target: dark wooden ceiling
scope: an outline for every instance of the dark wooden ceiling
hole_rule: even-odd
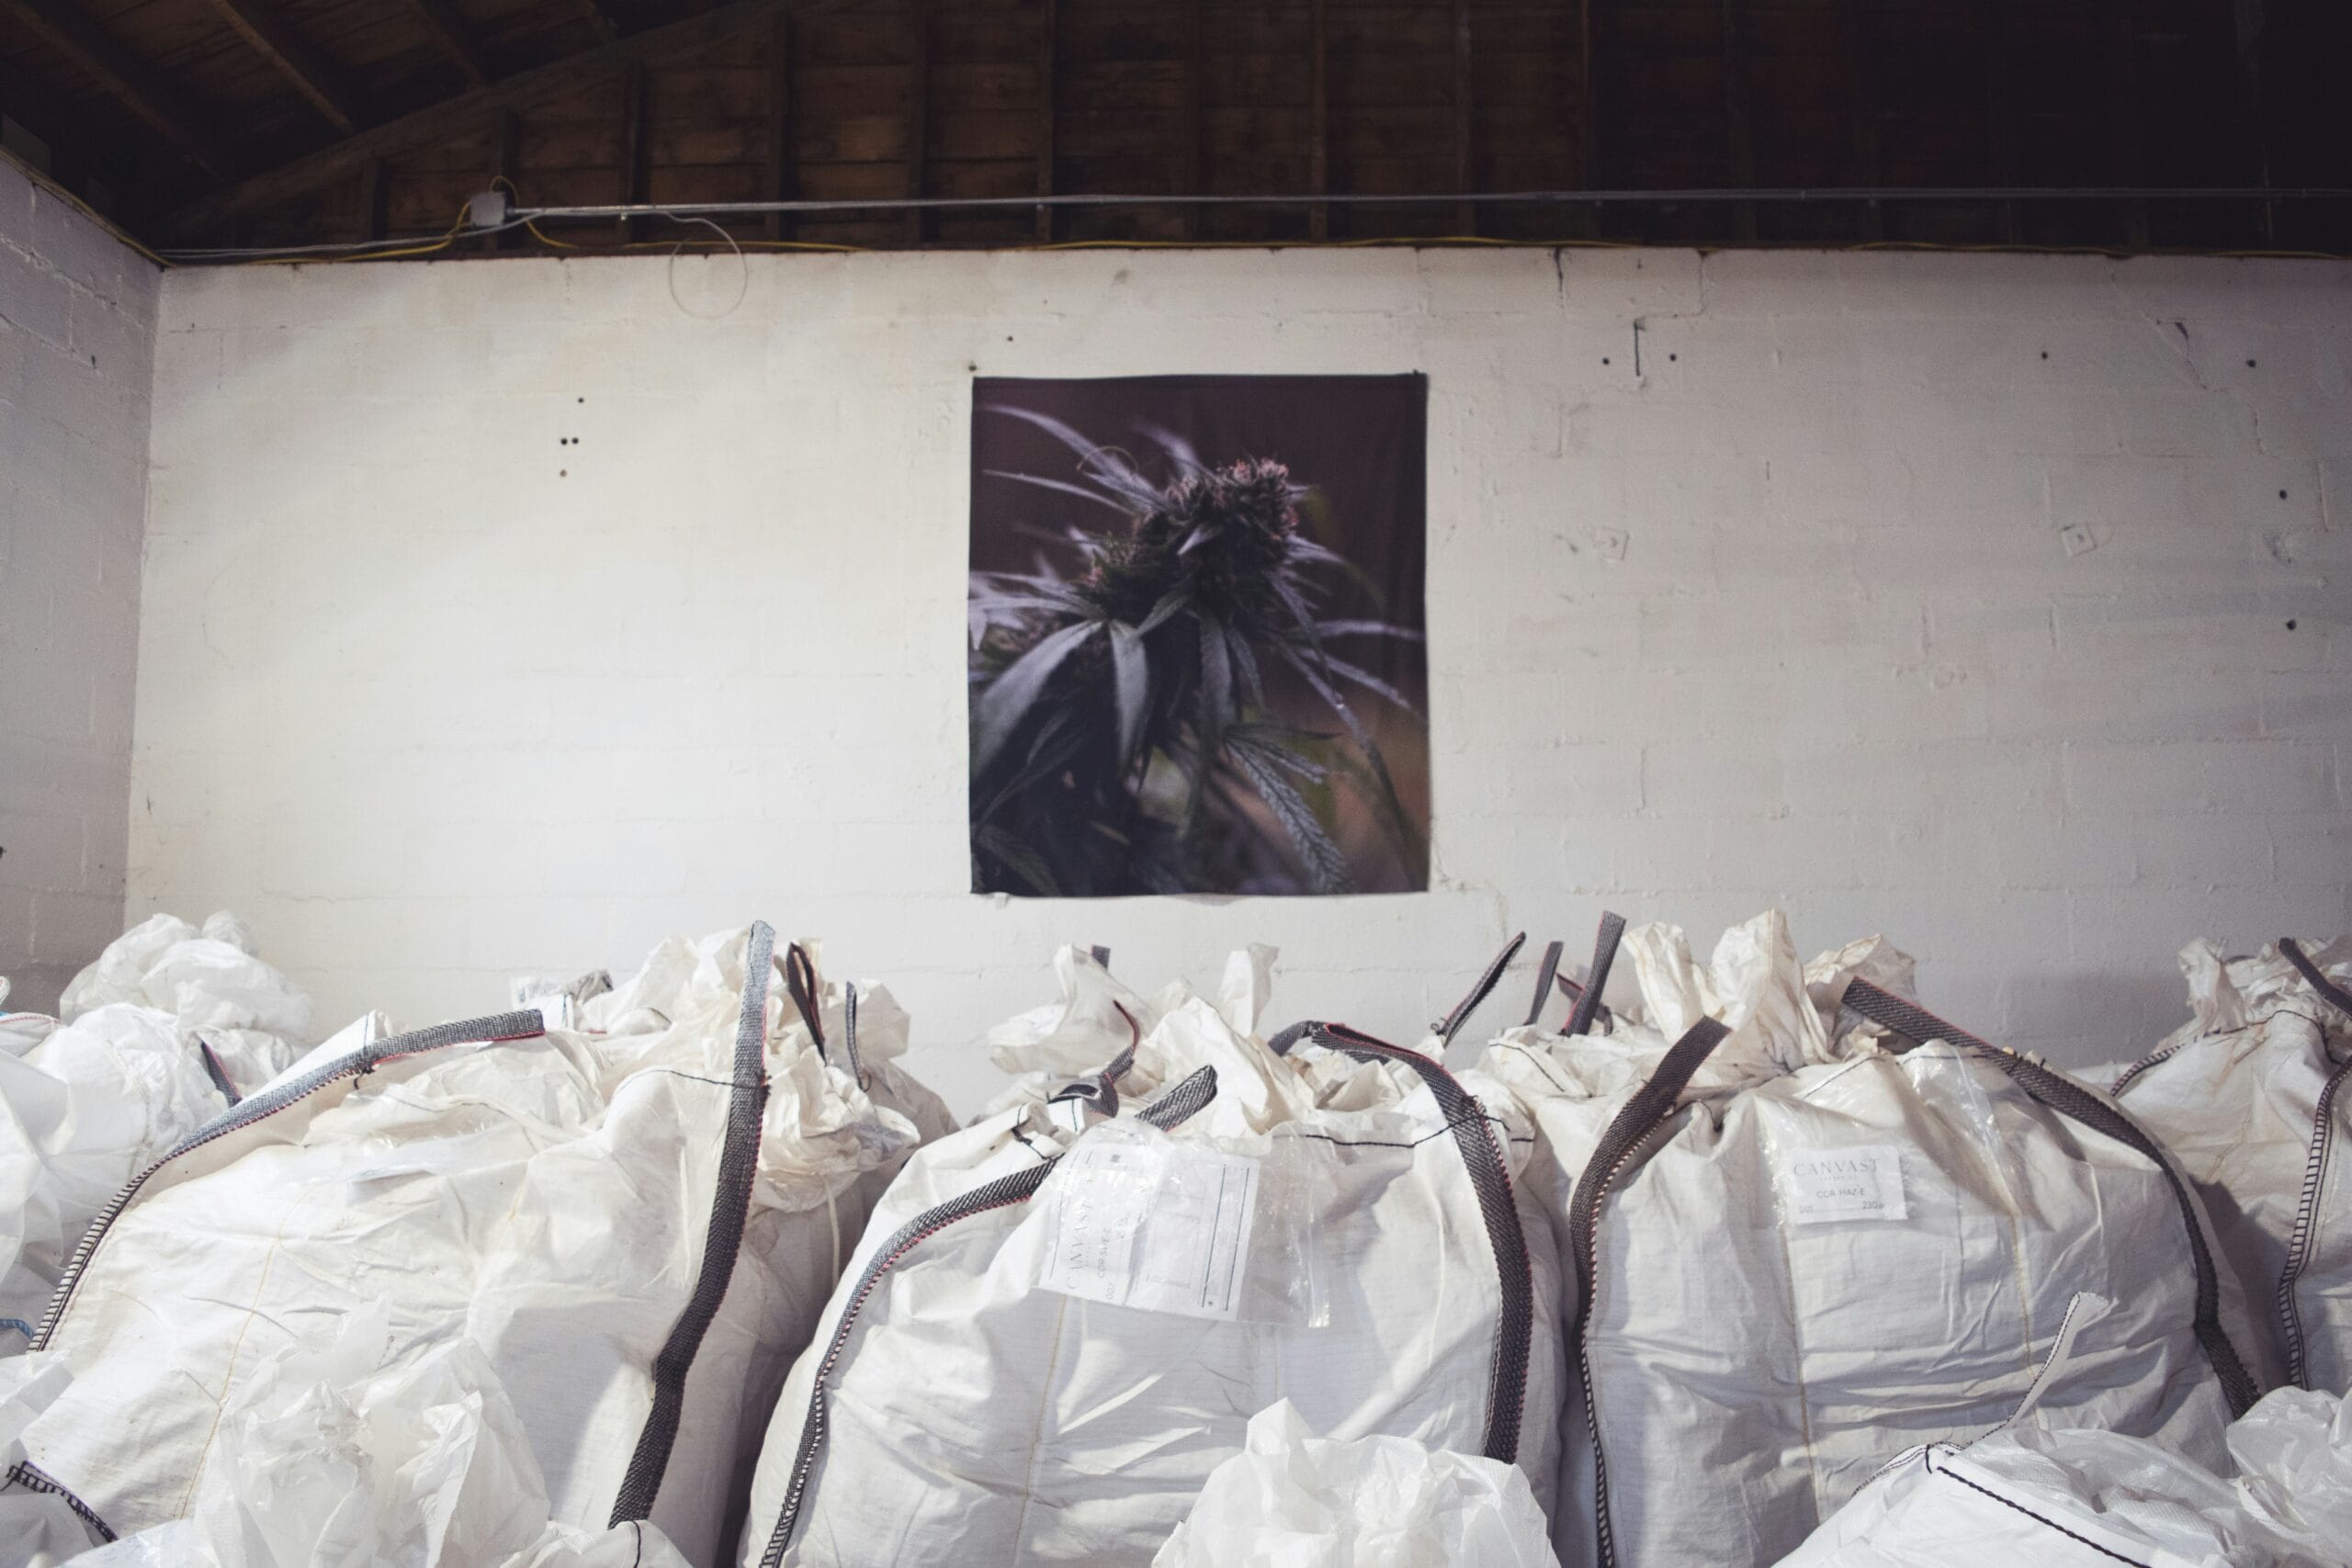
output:
[[[1804,200],[1802,188],[2296,189],[2352,185],[2338,94],[2352,59],[2352,4],[2322,0],[0,0],[0,101],[11,145],[155,246],[281,245],[443,234],[468,197],[503,175],[528,207],[604,203],[1204,195],[1285,197],[1281,204],[835,211],[728,219],[739,239],[868,245],[996,244],[1090,240],[1289,241],[1464,236],[1719,244],[1908,243],[2144,248],[2352,250],[2352,203],[2328,199]],[[1757,190],[1758,200],[1476,201],[1476,192]],[[648,220],[547,225],[555,237],[595,248],[707,232]],[[541,242],[517,231],[458,240],[451,254],[520,250]]]

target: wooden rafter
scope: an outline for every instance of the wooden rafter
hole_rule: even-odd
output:
[[[793,19],[789,13],[778,16],[773,23],[769,44],[765,185],[771,199],[781,202],[794,199],[797,183],[793,97]],[[763,227],[768,240],[782,240],[791,237],[792,227],[783,212],[769,212]]]
[[[1850,152],[1855,183],[1866,187],[1882,184],[1880,151],[1881,115],[1862,0],[1844,0],[1842,19],[1850,83]],[[1859,235],[1866,243],[1883,239],[1883,213],[1875,202],[1863,205],[1858,209]]]
[[[611,42],[619,37],[618,27],[599,0],[573,0],[574,8],[603,41]]]
[[[340,72],[264,0],[211,0],[212,6],[235,31],[273,66],[340,131],[348,134],[356,129],[361,118],[355,97],[343,81]]]
[[[2262,64],[2263,39],[2267,25],[2265,0],[2235,0],[2233,17],[2243,130],[2250,172],[2257,185],[2267,190],[2273,179]],[[2264,202],[2260,216],[2261,236],[2266,246],[2276,243],[2276,203]]]
[[[407,0],[412,10],[420,17],[435,46],[458,66],[470,85],[481,88],[490,82],[487,66],[463,21],[445,0]]]
[[[385,157],[461,128],[477,127],[498,107],[525,108],[616,76],[629,65],[669,53],[691,50],[731,38],[788,11],[803,15],[836,8],[845,0],[738,0],[706,15],[652,28],[513,75],[361,131],[334,144],[184,206],[167,216],[164,226],[175,232],[200,231],[232,214],[252,211],[351,175],[371,158]],[[0,4],[55,6],[59,0],[0,0]]]
[[[2015,39],[2007,0],[1981,0],[1976,21],[1984,89],[1985,152],[1992,185],[2007,188],[2018,185],[2019,162],[2012,85],[2016,54]],[[2001,238],[2007,243],[2018,243],[2023,236],[2019,205],[2013,200],[2000,204]]]
[[[2143,182],[2143,133],[2139,110],[2136,63],[2137,36],[2130,0],[2109,0],[2108,28],[2109,47],[2109,96],[2111,164],[2115,184],[2136,186]],[[2133,249],[2144,248],[2149,243],[2149,215],[2146,202],[2134,199],[2122,204],[2123,242]]]
[[[1309,170],[1311,193],[1318,197],[1329,194],[1329,122],[1327,0],[1310,0],[1311,51]],[[1329,238],[1329,204],[1317,200],[1309,207],[1309,235],[1314,240]]]
[[[385,231],[384,168],[381,160],[370,160],[360,171],[356,207],[359,219],[358,239],[373,242],[383,240]]]
[[[233,178],[233,164],[225,150],[204,127],[200,119],[164,82],[125,51],[67,0],[0,0],[3,5],[51,47],[65,54],[124,105],[217,178]]]
[[[1185,44],[1184,111],[1180,154],[1180,189],[1186,194],[1205,194],[1206,160],[1204,153],[1205,83],[1202,0],[1183,0]],[[1187,204],[1182,216],[1183,232],[1188,239],[1199,238],[1202,209],[1196,204]]]
[[[1057,0],[1043,0],[1037,61],[1038,99],[1037,153],[1035,189],[1041,198],[1054,196],[1057,161],[1056,119],[1059,19]],[[1041,205],[1035,213],[1035,238],[1043,244],[1055,239],[1055,212],[1052,207]]]
[[[624,207],[643,201],[646,186],[645,165],[646,73],[643,64],[635,64],[624,73],[621,90],[620,166],[616,200]],[[636,225],[626,216],[617,224],[618,238],[625,243],[636,237]]]
[[[932,39],[932,8],[930,0],[915,0],[911,8],[910,75],[907,127],[906,175],[905,195],[910,200],[921,200],[927,193],[927,161],[929,138],[930,61]],[[908,208],[905,220],[905,238],[910,244],[919,244],[926,233],[925,209]]]
[[[1453,0],[1453,178],[1455,190],[1467,193],[1474,189],[1472,143],[1472,36],[1468,0]],[[1476,233],[1476,204],[1466,199],[1455,205],[1454,228],[1457,234],[1467,236]]]
[[[1747,74],[1747,58],[1741,0],[1721,0],[1722,42],[1727,156],[1731,183],[1738,188],[1753,188],[1758,181]],[[1740,240],[1751,243],[1758,235],[1757,208],[1753,202],[1740,202],[1735,209],[1736,233]]]

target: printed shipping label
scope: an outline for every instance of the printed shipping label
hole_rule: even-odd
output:
[[[1235,1317],[1259,1185],[1259,1160],[1169,1145],[1086,1140],[1063,1160],[1051,1179],[1055,1193],[1048,1255],[1040,1282],[1046,1290],[1113,1304],[1221,1319]]]
[[[1905,1219],[1906,1212],[1898,1150],[1890,1145],[1802,1150],[1784,1156],[1781,1184],[1791,1220],[1799,1224],[1839,1221]]]

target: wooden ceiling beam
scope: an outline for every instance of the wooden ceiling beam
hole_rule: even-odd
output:
[[[17,16],[38,37],[69,58],[104,88],[216,178],[234,178],[234,165],[224,148],[204,128],[200,120],[159,76],[124,50],[68,0],[0,0],[0,6]]]
[[[610,42],[619,38],[619,30],[616,23],[598,0],[574,0],[575,8],[603,41]]]
[[[485,62],[463,21],[445,0],[407,0],[410,7],[423,22],[435,45],[456,64],[472,87],[485,87],[491,80]]]
[[[805,15],[835,8],[846,0],[736,0],[702,16],[658,27],[522,72],[376,126],[181,207],[165,217],[165,228],[175,233],[200,230],[233,215],[252,211],[354,174],[371,158],[387,157],[459,129],[471,132],[499,108],[526,108],[621,74],[628,67],[658,56],[725,40],[788,11]],[[0,0],[0,4],[54,6],[58,0]]]
[[[227,23],[289,82],[337,130],[347,135],[356,130],[361,118],[355,97],[342,81],[339,72],[263,0],[212,0],[212,5]]]

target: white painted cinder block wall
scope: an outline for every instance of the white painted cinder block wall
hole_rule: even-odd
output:
[[[13,982],[7,1007],[49,1010],[70,976],[121,928],[142,523],[145,502],[157,269],[65,198],[0,157],[0,975]]]
[[[1926,998],[1982,1030],[2075,1064],[2134,1055],[2185,1015],[2175,950],[2199,933],[2235,942],[2351,927],[2352,266],[2304,263],[1858,254],[1291,251],[754,257],[742,286],[733,259],[489,263],[175,272],[163,290],[131,829],[132,910],[240,908],[334,1019],[378,1003],[413,1022],[500,1005],[510,971],[629,964],[657,935],[767,918],[786,934],[822,933],[840,967],[888,979],[917,1017],[918,1067],[968,1110],[993,1079],[974,1043],[988,1022],[1045,998],[1056,941],[1102,941],[1129,977],[1212,976],[1219,953],[1251,938],[1283,948],[1276,1010],[1412,1034],[1516,929],[1584,943],[1601,908],[1684,922],[1699,937],[1777,901],[1809,951],[1878,930],[1920,954]],[[995,902],[966,893],[963,596],[970,376],[1387,370],[1430,373],[1435,889],[1424,897],[1288,901]]]

